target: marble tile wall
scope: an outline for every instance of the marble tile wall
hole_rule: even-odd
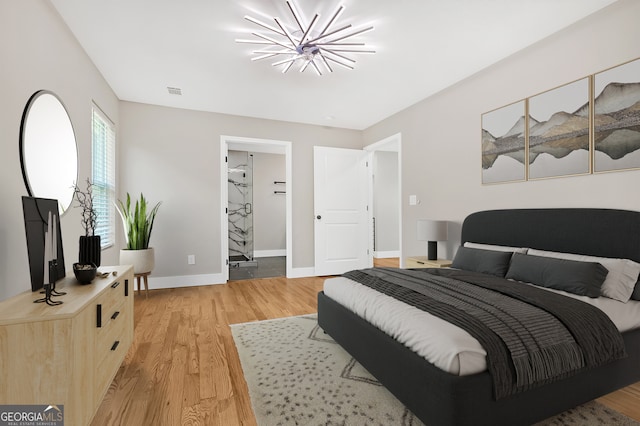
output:
[[[252,204],[253,198],[253,158],[248,152],[238,151],[228,151],[228,205],[229,211],[228,215],[229,243],[229,261],[240,260],[253,260],[253,208]]]

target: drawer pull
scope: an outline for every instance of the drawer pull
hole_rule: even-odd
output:
[[[115,282],[111,285],[111,288],[115,288],[114,289],[119,286],[120,282],[117,281]]]
[[[419,264],[423,264],[421,265],[425,264],[425,262],[419,261],[416,262]]]
[[[125,297],[128,297],[129,295],[129,280],[127,279],[125,279],[125,287],[124,289]]]
[[[101,321],[102,315],[102,306],[101,304],[97,304],[96,306],[97,320],[96,324],[97,328],[101,328],[102,324],[102,319]]]
[[[120,341],[115,341],[111,348],[111,351],[115,351],[119,345]]]
[[[112,320],[114,320],[119,316],[120,312],[118,311],[116,311],[116,313],[115,311],[111,317]]]

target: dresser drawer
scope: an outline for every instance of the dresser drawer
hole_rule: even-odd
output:
[[[95,348],[96,381],[98,382],[98,389],[106,389],[111,381],[123,359],[130,344],[130,333],[127,332],[127,315],[125,311],[120,311],[121,313],[114,319],[110,320],[108,326],[102,330],[96,335]]]
[[[116,281],[100,295],[96,302],[96,327],[99,329],[106,329],[113,318],[123,313],[125,298],[125,281]]]

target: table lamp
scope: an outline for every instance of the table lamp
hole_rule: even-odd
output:
[[[446,241],[448,238],[448,228],[447,221],[421,219],[417,221],[417,239],[420,241],[428,241],[428,247],[427,260],[437,260],[437,241]]]

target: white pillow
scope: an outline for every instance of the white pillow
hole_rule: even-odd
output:
[[[507,252],[514,252],[523,254],[527,254],[527,248],[518,247],[514,247],[495,245],[484,244],[469,242],[465,242],[463,247],[489,250]]]
[[[583,255],[529,249],[528,254],[538,256],[572,260],[587,262],[596,262],[601,264],[609,270],[606,278],[602,285],[601,291],[603,296],[626,303],[630,298],[640,273],[640,264],[628,259],[605,258]]]

